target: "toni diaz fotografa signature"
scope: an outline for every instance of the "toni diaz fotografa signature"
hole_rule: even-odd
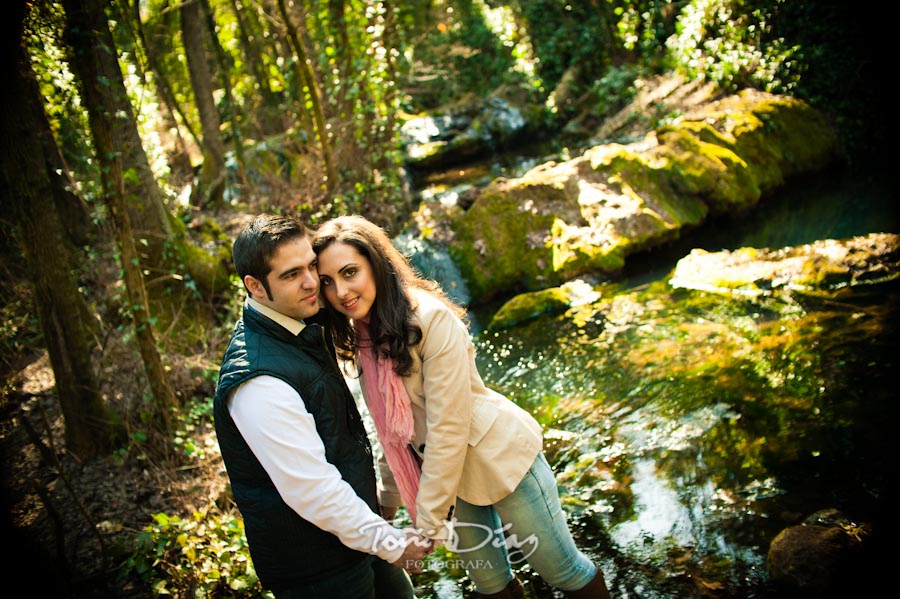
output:
[[[539,540],[534,533],[520,540],[515,533],[509,533],[510,524],[495,528],[475,523],[461,522],[455,519],[443,522],[450,534],[444,544],[448,550],[461,554],[476,551],[490,544],[494,549],[505,545],[507,551],[516,550],[510,554],[510,560],[513,565],[527,559],[538,548]],[[374,553],[380,548],[393,549],[413,543],[424,546],[431,543],[430,538],[436,532],[407,528],[406,530],[416,534],[409,534],[405,540],[399,540],[395,537],[376,533],[372,548]],[[467,539],[466,547],[459,547],[459,532],[463,528]],[[378,524],[372,523],[359,530],[364,533]]]

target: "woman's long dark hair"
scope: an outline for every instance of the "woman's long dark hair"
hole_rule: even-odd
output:
[[[394,360],[396,374],[406,376],[412,372],[412,348],[422,340],[422,331],[412,317],[413,308],[407,290],[413,288],[424,290],[444,302],[462,319],[466,314],[464,308],[452,302],[436,282],[421,277],[413,268],[406,257],[397,250],[384,230],[362,216],[351,215],[334,218],[322,225],[312,238],[312,247],[317,255],[334,243],[343,243],[352,246],[370,262],[376,286],[376,298],[369,315],[369,329],[374,345],[379,348],[379,354]],[[325,314],[331,326],[338,357],[356,362],[358,339],[349,318],[335,310],[326,301]]]

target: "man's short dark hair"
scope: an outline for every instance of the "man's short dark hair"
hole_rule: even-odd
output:
[[[245,276],[249,275],[261,281],[270,299],[271,295],[267,279],[268,274],[271,270],[271,260],[278,248],[285,243],[310,236],[307,228],[299,221],[293,217],[269,214],[261,214],[254,219],[251,224],[238,235],[233,245],[232,256],[233,262],[238,275],[243,282]]]

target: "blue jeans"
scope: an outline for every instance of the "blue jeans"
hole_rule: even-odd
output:
[[[334,576],[308,584],[275,592],[276,599],[415,599],[414,588],[407,572],[375,556],[367,556],[361,560],[359,564]]]
[[[513,577],[511,566],[526,561],[547,583],[564,591],[581,589],[593,579],[597,571],[592,561],[577,548],[569,530],[559,497],[555,477],[543,454],[539,454],[531,468],[512,494],[490,506],[475,506],[461,499],[457,499],[455,537],[447,547],[457,553],[480,594],[501,592]]]

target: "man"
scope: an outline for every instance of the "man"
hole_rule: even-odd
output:
[[[395,528],[378,515],[374,469],[371,448],[353,398],[337,364],[329,334],[311,319],[319,312],[319,279],[306,228],[292,218],[261,214],[235,239],[233,261],[249,295],[222,361],[214,404],[216,433],[235,499],[244,519],[251,557],[261,582],[280,599],[411,599],[414,591],[404,565],[413,572],[429,550],[426,542]]]

